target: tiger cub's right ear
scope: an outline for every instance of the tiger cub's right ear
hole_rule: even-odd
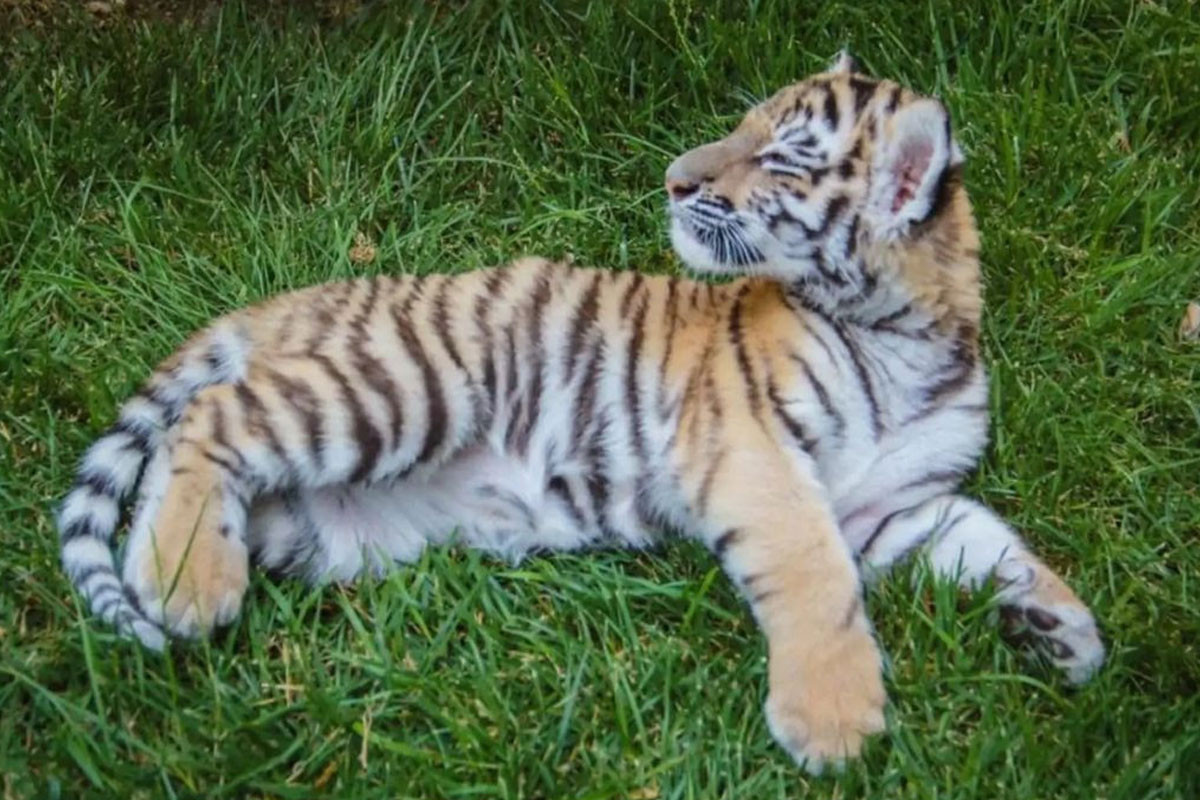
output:
[[[828,68],[826,72],[846,74],[855,73],[859,71],[859,66],[857,62],[850,53],[848,49],[841,49]]]

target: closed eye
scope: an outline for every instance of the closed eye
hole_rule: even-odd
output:
[[[800,176],[806,174],[808,167],[796,154],[777,148],[773,148],[760,152],[755,158],[756,163],[763,169],[772,173]]]

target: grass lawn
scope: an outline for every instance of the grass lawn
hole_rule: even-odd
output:
[[[1193,2],[883,2],[633,0],[617,3],[379,3],[352,15],[224,5],[182,21],[74,18],[50,29],[0,31],[0,759],[3,797],[211,797],[546,798],[1200,798],[1200,343],[1180,342],[1175,332],[1187,300],[1200,297],[1200,4]],[[969,489],[1010,518],[1093,606],[1111,652],[1105,671],[1079,691],[1001,642],[987,598],[963,598],[913,567],[871,591],[869,608],[888,656],[889,730],[839,777],[805,777],[771,741],[761,715],[766,654],[747,610],[702,549],[674,543],[658,553],[541,557],[515,568],[460,551],[437,551],[381,583],[316,591],[256,578],[239,622],[212,642],[153,655],[87,621],[60,571],[50,508],[68,486],[76,459],[151,367],[211,316],[288,288],[365,273],[467,270],[531,252],[632,270],[677,271],[664,234],[662,172],[674,154],[727,131],[749,103],[818,68],[845,43],[871,72],[944,97],[969,157],[967,179],[984,236],[987,359],[992,368],[993,445]]]

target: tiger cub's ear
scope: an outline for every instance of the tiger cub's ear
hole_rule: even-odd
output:
[[[838,74],[844,74],[855,73],[859,71],[859,66],[856,60],[850,53],[848,49],[842,49],[835,57],[828,67],[827,72]]]
[[[888,119],[881,120],[882,135],[874,157],[868,206],[868,215],[877,239],[894,239],[906,235],[914,224],[924,222],[935,211],[942,183],[950,168],[960,165],[964,160],[962,152],[952,138],[948,113],[941,103],[932,99],[920,99],[903,107]]]

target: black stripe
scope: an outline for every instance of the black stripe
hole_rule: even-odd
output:
[[[177,420],[179,411],[177,401],[169,400],[161,395],[166,389],[160,384],[147,382],[144,386],[137,391],[135,396],[154,407],[159,418],[154,422],[147,422],[139,417],[136,421],[124,417],[126,410],[122,409],[121,415],[124,423],[123,429],[131,432],[139,427],[143,429],[141,433],[146,436],[151,435],[158,430],[169,427]],[[158,380],[163,376],[155,375],[150,381]]]
[[[627,354],[625,377],[625,399],[629,420],[630,432],[635,455],[641,462],[646,458],[638,379],[638,370],[645,333],[645,325],[649,302],[645,296],[640,303],[632,321],[632,332]]]
[[[240,382],[234,385],[235,394],[241,404],[247,431],[250,435],[265,443],[275,456],[287,468],[290,464],[286,452],[269,420],[266,407],[256,393],[244,382]]]
[[[552,296],[552,289],[548,273],[556,267],[552,262],[547,262],[536,282],[527,324],[527,337],[531,351],[529,359],[533,373],[531,385],[527,393],[527,400],[524,406],[522,420],[516,431],[514,440],[511,444],[520,455],[527,455],[532,432],[540,415],[542,394],[545,382],[546,365],[543,339],[544,311]]]
[[[743,302],[746,295],[749,291],[748,287],[742,289],[734,303],[729,316],[728,331],[729,341],[734,345],[737,364],[746,387],[752,413],[761,420],[762,403],[761,392],[746,348],[742,318]]]
[[[201,448],[200,452],[203,457],[225,470],[231,477],[240,478],[241,472],[237,462],[233,460],[220,455],[208,449]],[[187,440],[191,443],[198,444],[195,440]]]
[[[447,276],[440,285],[434,301],[432,323],[434,330],[452,362],[461,370],[465,372],[465,364],[454,340],[450,333],[450,327],[448,303],[449,299],[449,291],[454,279]]]
[[[845,277],[837,270],[830,269],[826,261],[822,250],[818,249],[812,252],[811,257],[816,268],[820,274],[836,286],[840,287],[845,286],[847,282]]]
[[[840,120],[840,116],[837,103],[837,97],[835,91],[829,90],[826,93],[824,103],[824,112],[827,124],[831,130],[836,130]]]
[[[828,344],[816,331],[802,315],[800,315],[800,322],[802,326],[809,335],[821,348],[826,355],[828,360],[835,370],[837,369],[837,363],[832,350]],[[818,318],[821,315],[817,314]]]
[[[337,329],[337,313],[345,307],[353,290],[357,283],[353,281],[346,281],[341,283],[325,285],[322,289],[323,293],[316,298],[308,312],[310,316],[308,323],[315,331],[305,344],[305,352],[312,353],[319,349],[328,338],[334,334]]]
[[[750,599],[750,604],[753,606],[758,606],[768,599],[776,594],[776,590],[764,590],[753,595]]]
[[[713,483],[726,455],[726,451],[721,450],[711,455],[699,488],[695,504],[698,516],[703,517],[707,515],[709,502]]]
[[[117,434],[123,434],[133,440],[124,446],[126,450],[132,448],[149,457],[153,449],[150,440],[150,433],[142,429],[135,423],[127,419],[119,419],[109,430],[105,436],[111,436]]]
[[[290,407],[300,418],[307,440],[308,451],[319,472],[324,470],[324,444],[323,419],[318,398],[310,386],[299,380],[287,377],[275,370],[268,368],[265,373],[268,381],[279,395],[282,401]]]
[[[477,330],[482,342],[485,392],[489,402],[494,408],[497,404],[497,378],[494,348],[494,334],[490,323],[488,311],[491,305],[503,302],[503,298],[498,295],[508,276],[507,268],[497,268],[490,272],[484,282],[483,291],[475,300],[474,317]]]
[[[389,414],[389,443],[392,448],[399,447],[403,430],[404,413],[400,390],[382,361],[369,353],[366,346],[369,338],[366,326],[374,311],[378,298],[381,278],[371,279],[368,294],[360,311],[349,323],[350,334],[348,348],[351,358],[351,365],[371,390],[383,400]]]
[[[850,79],[849,83],[854,95],[854,112],[856,116],[860,114],[872,97],[877,86],[876,82],[856,76]]]
[[[519,370],[517,360],[517,348],[514,327],[510,324],[504,328],[506,350],[505,354],[506,362],[505,373],[506,379],[505,392],[510,401],[514,403],[519,387]]]
[[[608,521],[608,512],[607,507],[609,496],[609,484],[606,478],[599,474],[589,476],[586,483],[592,506],[592,511],[598,526],[605,535],[610,536],[615,535]]]
[[[839,434],[844,431],[846,423],[844,417],[840,411],[835,408],[826,387],[816,376],[805,358],[796,353],[789,353],[790,358],[800,366],[807,380],[812,387],[824,412],[835,421]]]
[[[140,599],[137,596],[132,586],[126,584],[122,584],[122,588],[125,595],[126,602],[129,606],[130,612],[133,617],[157,630],[160,628],[156,623],[147,618]]]
[[[113,583],[107,583],[97,587],[92,592],[86,593],[89,603],[99,616],[104,616],[99,611],[98,604],[99,598],[111,595],[116,595],[116,599],[119,601],[123,594],[120,587]],[[101,606],[110,606],[112,602],[105,604],[99,604]]]
[[[582,529],[587,523],[586,516],[578,504],[569,484],[562,475],[554,475],[547,484],[548,492],[559,497],[563,502],[574,520]]]
[[[658,371],[658,378],[657,403],[659,416],[666,417],[671,411],[667,406],[667,371],[672,354],[678,324],[677,301],[677,286],[679,279],[673,275],[667,282],[667,293],[664,303],[662,313],[667,319],[667,335]]]
[[[886,106],[886,113],[890,115],[895,112],[901,99],[902,89],[899,85],[895,85],[892,89],[889,99]]]
[[[768,385],[768,397],[778,420],[784,425],[790,435],[806,452],[810,452],[816,448],[817,442],[808,435],[802,423],[790,415],[784,407],[783,398],[779,395],[777,387],[772,380]]]
[[[703,377],[700,386],[703,395],[707,402],[707,408],[712,418],[711,422],[715,423],[723,419],[723,407],[717,385],[715,374],[710,361],[711,349],[705,352],[702,361],[709,366],[703,372]]]
[[[582,452],[584,439],[591,425],[595,415],[599,373],[601,365],[603,347],[602,340],[597,336],[590,349],[576,399],[575,410],[570,441],[572,455]]]
[[[927,229],[929,221],[936,219],[949,203],[955,192],[961,186],[963,179],[963,165],[959,164],[948,167],[941,172],[933,190],[933,201],[927,214],[921,220],[917,220],[915,224],[924,225]]]
[[[427,397],[428,413],[428,423],[423,444],[417,458],[418,462],[426,461],[443,442],[447,432],[448,414],[444,392],[439,374],[427,355],[414,328],[410,317],[406,309],[398,309],[393,305],[391,312],[397,333],[409,354],[417,364],[422,374]]]
[[[840,628],[844,630],[848,629],[853,624],[862,608],[862,597],[856,594],[849,606],[841,622]]]
[[[869,269],[866,260],[860,259],[857,263],[862,282],[861,296],[865,298],[871,297],[877,287],[877,278],[873,271]]]
[[[234,455],[238,455],[236,449],[232,446],[229,438],[227,418],[224,407],[217,398],[210,398],[209,405],[211,412],[211,436],[213,443],[222,448],[229,451]]]
[[[358,464],[349,477],[350,482],[358,482],[366,478],[377,462],[382,448],[382,437],[371,421],[356,391],[344,373],[325,354],[312,354],[312,359],[326,372],[336,385],[340,396],[348,411],[351,423],[351,437],[359,452]]]
[[[607,409],[600,409],[593,424],[584,455],[587,465],[587,484],[593,507],[593,511],[597,524],[605,534],[611,536],[615,535],[609,521],[608,504],[610,497],[610,483],[607,477],[609,455],[606,449],[608,432],[610,421]]]
[[[95,519],[89,514],[75,520],[63,527],[60,533],[60,540],[64,545],[77,539],[86,537],[107,540],[107,536],[101,535],[96,529]]]
[[[116,579],[115,571],[110,564],[93,565],[77,572],[69,571],[68,576],[74,585],[82,590],[87,583],[94,577],[100,575]]]
[[[838,195],[831,199],[826,206],[826,214],[817,230],[818,234],[823,235],[827,233],[835,219],[842,213],[848,204],[848,200],[846,196]]]
[[[505,394],[507,401],[507,424],[504,436],[505,446],[511,448],[526,410],[526,396],[519,392],[519,372],[517,362],[517,347],[513,325],[505,327],[506,363],[506,381]]]
[[[967,413],[980,413],[987,414],[989,410],[989,407],[987,403],[979,403],[975,404],[959,404],[950,407],[951,409]]]
[[[903,550],[896,554],[889,560],[888,565],[899,564],[908,558],[912,553],[926,545],[937,528],[921,530],[918,536],[908,541]],[[861,554],[865,555],[869,549],[875,545],[878,538],[877,534],[873,535],[863,549]],[[952,522],[956,524],[960,521],[963,515]]]
[[[961,512],[949,521],[939,525],[935,528],[937,536],[937,543],[944,541],[951,531],[970,515],[969,511]]]
[[[942,377],[924,389],[926,409],[935,406],[946,397],[954,395],[969,383],[975,372],[975,358],[967,341],[960,339],[955,345],[951,355],[951,362],[941,370]]]
[[[222,375],[223,358],[220,349],[219,344],[213,342],[205,351],[202,359],[212,375],[213,379],[220,380]]]
[[[176,404],[172,401],[160,395],[165,388],[163,382],[170,383],[174,380],[168,375],[161,372],[153,375],[134,393],[134,397],[139,398],[157,407],[160,414],[165,414]]]
[[[860,556],[864,557],[869,553],[886,529],[889,524],[899,515],[911,510],[906,508],[891,512],[882,518],[863,544],[859,552]]]
[[[569,383],[573,376],[587,333],[595,328],[599,305],[599,289],[604,273],[597,271],[594,275],[591,283],[574,312],[572,324],[568,337],[567,349],[564,354],[563,369],[564,373],[563,384]]]
[[[917,479],[907,482],[899,487],[894,491],[897,493],[912,489],[934,484],[949,483],[956,483],[962,479],[963,472],[959,470],[954,470],[941,470],[928,473]]]
[[[739,530],[732,528],[722,533],[714,542],[713,547],[713,551],[718,558],[723,558],[728,548],[737,542],[741,535]]]
[[[871,323],[870,327],[877,330],[884,328],[912,313],[912,309],[910,304],[906,303],[903,306],[875,320]]]
[[[633,278],[622,297],[619,306],[619,318],[622,320],[627,319],[634,298],[638,290],[642,287],[644,280],[643,274],[638,273],[634,273]]]
[[[114,586],[108,585],[99,589],[95,596],[89,598],[89,604],[93,610],[93,614],[100,619],[108,619],[109,615],[113,610],[115,606],[123,605],[124,597],[122,592]],[[103,602],[97,602],[100,596],[107,597]]]
[[[122,488],[117,485],[116,476],[111,473],[88,469],[77,474],[74,483],[75,488],[87,488],[92,494],[112,500],[118,500],[122,492]]]
[[[310,514],[308,503],[294,490],[282,494],[280,498],[285,511],[292,521],[294,534],[285,556],[278,561],[276,565],[270,568],[273,573],[284,576],[295,576],[299,574],[300,568],[308,566],[320,551],[320,532]]]
[[[168,428],[174,425],[179,419],[187,404],[201,387],[184,387],[186,394],[183,399],[169,399],[163,395],[170,389],[161,383],[147,389],[142,396],[159,407],[162,418],[160,422],[162,428]],[[182,384],[173,371],[165,376],[158,376],[162,380],[173,385]]]
[[[424,291],[427,279],[426,275],[417,275],[408,277],[409,290],[400,305],[400,313],[406,317],[410,316],[411,312],[417,301],[422,299],[424,295]]]
[[[850,356],[864,396],[869,405],[873,434],[877,439],[881,429],[881,418],[880,407],[857,344],[852,341],[838,323],[831,323],[833,329],[839,337]]]

